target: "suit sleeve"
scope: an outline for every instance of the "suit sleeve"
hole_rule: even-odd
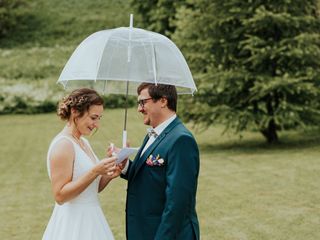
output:
[[[131,168],[132,162],[130,159],[128,159],[129,163],[129,165],[125,174],[123,174],[121,173],[120,177],[126,180],[128,180],[129,173]]]
[[[167,171],[166,176],[167,184],[165,192],[166,196],[165,208],[162,215],[161,222],[158,228],[155,238],[156,240],[175,239],[177,234],[181,228],[183,216],[189,212],[194,204],[197,186],[197,181],[199,170],[199,151],[195,139],[190,135],[181,135],[175,142],[169,152],[167,163]]]

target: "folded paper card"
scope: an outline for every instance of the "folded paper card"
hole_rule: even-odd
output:
[[[125,147],[127,148],[122,148],[118,154],[117,152],[117,157],[116,164],[120,164],[120,163],[131,155],[135,153],[140,149],[138,148],[129,148]]]

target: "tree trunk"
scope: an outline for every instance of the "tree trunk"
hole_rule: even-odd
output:
[[[269,144],[274,144],[279,142],[278,136],[277,133],[277,127],[273,119],[269,121],[268,128],[264,129],[261,130],[261,132],[266,139]]]

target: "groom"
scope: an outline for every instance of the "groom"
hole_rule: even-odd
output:
[[[199,232],[199,226],[195,207],[196,201],[197,182],[199,170],[199,153],[197,144],[193,136],[176,116],[177,95],[176,88],[170,85],[143,83],[137,88],[138,96],[138,110],[143,116],[144,124],[152,127],[146,136],[133,162],[129,160],[122,171],[122,178],[128,179],[126,211],[126,234],[128,240],[171,240],[175,239],[180,240],[196,240],[200,239]]]

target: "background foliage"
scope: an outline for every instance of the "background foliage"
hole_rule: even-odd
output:
[[[138,1],[132,1],[151,28],[164,32],[163,29],[169,29],[171,36],[184,53],[193,71],[199,91],[194,98],[187,99],[183,112],[186,120],[201,123],[204,128],[220,122],[226,126],[226,130],[234,129],[237,133],[248,129],[260,131],[269,143],[278,142],[278,131],[317,125],[320,119],[320,71],[320,25],[317,0],[300,1],[272,1],[232,0],[228,1],[218,0],[193,0],[179,1],[175,4],[169,0],[160,0],[146,3]],[[164,16],[159,9],[167,8],[166,15],[167,22],[162,21]]]
[[[184,119],[206,129],[213,124],[223,124],[227,130],[231,129],[239,133],[246,130],[260,131],[270,143],[277,142],[279,130],[304,128],[317,126],[320,119],[319,83],[320,45],[319,31],[318,0],[301,1],[283,0],[284,1],[220,0],[155,0],[149,1],[123,0],[119,1],[57,0],[48,1],[44,0],[26,1],[21,0],[9,1],[0,1],[10,7],[11,23],[7,23],[4,16],[0,22],[7,25],[5,33],[0,36],[0,87],[0,113],[34,113],[42,111],[50,111],[64,92],[55,83],[65,63],[75,48],[85,37],[98,30],[129,25],[129,12],[135,13],[134,27],[142,27],[165,34],[173,39],[185,55],[190,66],[199,91],[194,96],[183,99],[179,112]],[[117,104],[116,97],[106,96],[108,102],[115,107],[120,107],[122,97]],[[135,102],[131,98],[130,105]]]
[[[112,0],[108,1],[68,0],[54,0],[48,1],[44,0],[26,1],[20,0],[8,1],[0,1],[0,23],[7,25],[5,34],[0,35],[0,114],[17,113],[36,113],[54,111],[57,102],[65,93],[56,82],[64,65],[78,44],[89,35],[99,30],[129,25],[129,17],[130,9],[129,2],[124,0],[118,1]],[[106,95],[106,105],[110,108],[124,107],[124,96]],[[1,12],[6,12],[6,16],[10,16],[10,22],[5,21],[2,17]],[[134,106],[134,98],[129,98],[129,106]],[[11,8],[11,12],[6,9]]]
[[[141,20],[138,24],[140,27],[163,34],[170,37],[175,30],[176,25],[175,24],[177,10],[181,6],[186,4],[185,0],[172,1],[168,0],[155,0],[145,1],[135,0],[131,0],[131,5],[135,11],[141,19]]]
[[[320,117],[320,107],[319,103],[320,91],[319,65],[320,61],[320,25],[316,1],[291,1],[241,1],[237,0],[227,1],[204,1],[194,1],[195,8],[183,8],[179,10],[177,28],[174,38],[187,54],[195,72],[201,74],[198,78],[199,93],[188,103],[194,106],[191,111],[185,111],[186,119],[202,122],[206,127],[214,123],[223,123],[226,127],[241,131],[248,129],[255,129],[261,132],[270,143],[278,140],[277,130],[286,129],[318,124]],[[199,31],[190,31],[187,27],[190,22],[192,29],[202,29]]]
[[[25,0],[1,0],[0,3],[0,39],[2,39],[14,31],[14,29],[18,27],[19,24],[23,18],[26,14],[24,10],[27,5]]]

